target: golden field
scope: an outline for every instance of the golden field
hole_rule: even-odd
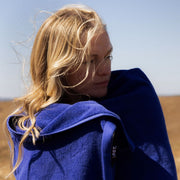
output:
[[[171,145],[175,160],[177,170],[178,174],[178,179],[180,179],[180,96],[169,96],[165,97],[159,97],[163,110],[166,122],[167,129]],[[9,157],[9,151],[5,136],[4,137],[3,131],[3,127],[2,125],[4,120],[10,112],[11,113],[16,107],[17,106],[10,101],[3,101],[5,102],[0,102],[0,122],[1,120],[0,127],[0,180],[3,180],[6,175],[8,174],[9,170],[9,166],[10,162]],[[12,176],[7,179],[12,180],[14,179]]]

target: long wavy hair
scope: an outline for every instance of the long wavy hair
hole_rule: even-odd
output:
[[[35,113],[53,103],[59,101],[67,91],[73,87],[66,85],[65,78],[71,69],[78,70],[85,58],[88,58],[91,46],[91,40],[95,34],[100,33],[106,29],[101,19],[95,11],[85,6],[79,5],[70,5],[65,7],[64,7],[51,15],[41,26],[36,36],[32,50],[30,61],[31,86],[28,93],[24,96],[17,99],[17,101],[21,103],[21,108],[17,110],[15,114],[23,113],[25,115],[13,121],[15,125],[25,132],[19,144],[19,152],[17,162],[14,162],[14,167],[11,173],[15,171],[20,164],[22,159],[22,155],[23,143],[30,134],[34,145],[40,134],[40,128],[35,126],[36,122]],[[14,145],[10,137],[12,163],[14,158]],[[89,64],[87,66],[87,72],[83,80],[76,85],[78,85],[84,81],[88,75]],[[27,118],[30,123],[26,123]],[[8,135],[10,136],[7,130]]]

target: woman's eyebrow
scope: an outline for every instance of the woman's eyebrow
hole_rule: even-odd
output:
[[[112,46],[107,52],[105,56],[104,57],[104,58],[110,54],[113,50]],[[90,55],[90,57],[97,57],[99,55],[97,54],[94,54]]]

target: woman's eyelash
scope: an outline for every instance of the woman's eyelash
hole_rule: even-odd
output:
[[[84,61],[83,64],[92,63],[94,63],[96,61],[93,59],[89,61]]]
[[[108,56],[103,59],[108,60],[112,60],[113,58],[113,56],[111,55]]]
[[[96,62],[94,61],[98,61],[94,59],[92,59],[88,61],[84,61],[83,64],[87,64],[88,63],[92,64]],[[104,60],[112,60],[113,58],[113,56],[111,55],[109,55],[105,57]]]

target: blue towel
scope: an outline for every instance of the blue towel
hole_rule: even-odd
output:
[[[31,136],[28,137],[24,144],[23,160],[18,168],[15,172],[16,179],[49,180],[53,179],[74,180],[87,180],[102,179],[106,180],[117,179],[133,179],[144,180],[153,179],[173,180],[177,179],[174,161],[169,143],[162,111],[156,94],[151,84],[143,72],[138,69],[124,70],[112,72],[111,81],[109,86],[108,95],[104,98],[87,101],[83,101],[73,104],[54,103],[36,114],[36,126],[41,128],[40,137],[33,146]],[[16,162],[18,153],[18,143],[24,132],[17,127],[13,122],[14,118],[18,118],[22,115],[8,117],[7,125],[15,145],[15,153],[14,162]]]
[[[77,179],[81,180],[102,179],[112,179],[114,176],[114,168],[112,165],[111,151],[113,139],[113,135],[116,129],[115,123],[120,123],[121,121],[117,115],[110,111],[109,111],[95,101],[82,101],[72,105],[59,103],[55,103],[49,106],[40,112],[36,114],[36,126],[41,128],[40,138],[37,141],[35,147],[32,143],[32,138],[29,136],[24,145],[24,154],[22,162],[15,172],[15,178],[19,180],[34,179],[32,180],[57,179],[70,180]],[[19,116],[9,117],[8,124],[8,128],[15,144],[15,161],[17,160],[18,146],[19,141],[24,132],[15,125],[13,123],[13,118],[19,118]],[[133,149],[133,145],[124,129],[125,138],[127,138],[129,148]]]
[[[109,92],[107,96],[103,99],[98,102],[103,105],[103,106],[119,115],[123,122],[123,124],[129,136],[133,142],[136,148],[135,148],[134,152],[126,151],[120,152],[119,150],[118,157],[116,175],[117,179],[121,179],[156,180],[173,180],[177,179],[177,177],[175,165],[167,134],[164,117],[159,100],[151,83],[146,76],[140,69],[136,68],[131,70],[125,70],[112,72],[112,76],[111,81],[109,87]]]

